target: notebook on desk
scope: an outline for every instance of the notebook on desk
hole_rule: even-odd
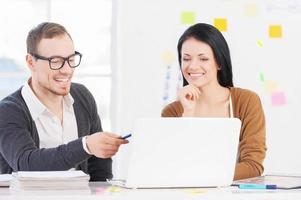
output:
[[[130,143],[131,152],[130,154],[126,179],[118,182],[111,180],[111,183],[123,186],[129,188],[156,188],[203,187],[230,186],[233,180],[238,147],[241,123],[239,119],[231,118],[156,118],[152,119],[141,119],[136,122]]]

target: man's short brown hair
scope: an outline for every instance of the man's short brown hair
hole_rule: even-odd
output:
[[[36,54],[37,52],[37,47],[39,42],[44,38],[50,39],[56,37],[56,36],[60,36],[66,34],[72,39],[65,27],[59,24],[50,22],[43,22],[35,27],[29,31],[26,42],[27,44],[27,53],[32,54]]]

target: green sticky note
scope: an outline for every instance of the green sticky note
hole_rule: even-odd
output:
[[[257,40],[257,44],[259,47],[263,47],[263,41],[261,40]]]
[[[264,82],[264,77],[263,73],[260,73],[260,81]]]
[[[184,11],[186,12],[182,12],[181,16],[181,20],[182,24],[195,24],[195,14],[194,12],[190,12]]]

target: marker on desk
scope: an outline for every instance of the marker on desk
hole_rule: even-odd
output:
[[[121,136],[121,139],[126,139],[132,136],[131,134],[128,134],[124,136]]]
[[[268,185],[262,184],[239,184],[238,188],[239,187],[241,189],[277,189],[277,185],[267,184]]]

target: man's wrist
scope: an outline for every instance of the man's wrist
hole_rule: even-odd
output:
[[[82,141],[83,147],[87,154],[92,155],[92,154],[89,149],[87,143],[87,137],[89,136],[84,136],[82,139]]]

